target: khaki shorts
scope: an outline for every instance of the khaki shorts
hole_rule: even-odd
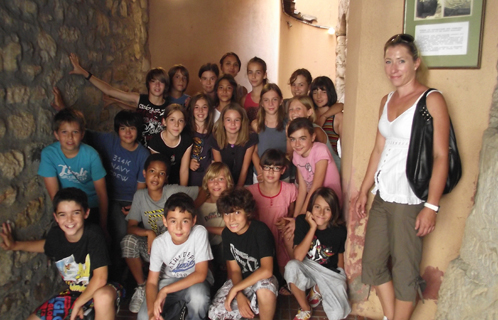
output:
[[[416,217],[423,208],[423,204],[411,205],[386,202],[377,194],[374,199],[369,215],[362,261],[362,283],[376,286],[386,283],[392,279],[397,300],[415,302],[420,279],[420,265],[422,254],[422,238],[417,236],[415,228]],[[392,259],[392,276],[389,270],[387,264],[390,255]]]

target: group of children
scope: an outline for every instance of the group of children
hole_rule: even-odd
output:
[[[120,291],[106,285],[109,279],[120,281],[125,264],[138,284],[128,307],[142,319],[159,319],[176,312],[186,312],[189,319],[233,319],[248,318],[273,319],[278,294],[294,294],[301,308],[294,319],[310,319],[313,308],[322,302],[329,319],[343,319],[350,311],[347,298],[343,256],[347,230],[341,215],[342,195],[339,172],[338,141],[342,124],[342,104],[338,103],[333,82],[325,76],[313,80],[306,69],[295,70],[290,79],[293,98],[284,100],[278,85],[268,82],[266,63],[256,56],[247,63],[247,74],[253,90],[249,92],[233,80],[240,70],[241,62],[235,53],[229,52],[220,59],[221,78],[217,64],[209,63],[202,65],[198,73],[203,91],[191,97],[185,94],[189,79],[189,71],[181,65],[174,65],[167,74],[162,68],[151,69],[146,80],[148,95],[121,91],[100,80],[81,67],[75,54],[70,55],[74,75],[81,75],[105,94],[106,98],[128,110],[119,111],[114,120],[115,133],[102,133],[85,130],[84,117],[79,111],[65,107],[59,90],[55,88],[53,132],[58,141],[43,150],[39,171],[54,205],[54,216],[58,225],[49,231],[46,240],[26,242],[14,241],[9,223],[3,223],[3,249],[42,252],[54,258],[65,281],[81,288],[83,293],[74,292],[64,316],[82,314],[93,298],[96,319],[112,319],[115,313],[113,304]],[[50,319],[45,313],[56,304],[52,298],[32,315],[33,319]],[[52,242],[55,236],[68,250],[59,250]],[[66,275],[69,262],[79,275]],[[84,238],[84,253],[72,254],[75,246],[82,247]],[[143,273],[143,263],[149,263],[148,276]],[[109,257],[105,241],[112,249]]]

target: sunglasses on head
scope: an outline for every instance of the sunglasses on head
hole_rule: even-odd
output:
[[[408,34],[399,34],[395,35],[389,39],[388,43],[391,42],[398,43],[402,42],[409,43],[413,43],[414,41],[414,37]]]

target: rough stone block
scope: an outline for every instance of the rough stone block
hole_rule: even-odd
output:
[[[21,113],[9,116],[8,119],[8,126],[9,130],[15,138],[20,139],[25,139],[32,135],[36,129],[35,120],[31,113],[21,112]]]
[[[45,51],[49,54],[51,58],[55,58],[56,53],[57,49],[57,46],[54,40],[50,35],[43,31],[40,31],[37,37],[37,43],[40,48],[44,51]]]
[[[0,196],[0,204],[2,204],[4,206],[10,206],[14,203],[17,196],[17,190],[12,187],[13,186],[8,186],[8,187],[2,190]]]
[[[42,67],[37,65],[24,65],[24,63],[21,67],[21,69],[27,80],[32,81],[33,81],[38,74],[42,71]]]
[[[17,103],[26,104],[29,98],[30,90],[28,87],[24,86],[19,86],[17,87],[13,87],[7,88],[7,104],[12,104]]]
[[[4,122],[1,118],[0,121],[0,139],[3,138],[6,132],[6,127]],[[0,100],[4,100],[2,99],[0,99]],[[1,89],[0,92],[2,91]],[[1,98],[1,93],[0,96]]]
[[[14,42],[10,42],[3,48],[2,53],[3,67],[4,71],[16,71],[18,68],[17,59],[18,57],[21,53],[21,45],[18,43]]]
[[[24,168],[25,163],[24,162],[24,157],[22,153],[16,150],[12,150],[4,153],[0,153],[0,169],[4,176],[8,179],[12,179],[18,175]]]
[[[13,257],[14,253],[11,251],[7,251],[1,250],[0,255],[2,263],[0,263],[0,287],[2,287],[8,283],[10,281],[12,281],[13,269],[12,271],[13,265]]]

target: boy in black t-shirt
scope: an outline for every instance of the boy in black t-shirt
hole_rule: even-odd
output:
[[[255,314],[259,314],[259,319],[273,319],[276,307],[276,301],[278,289],[278,281],[274,274],[276,270],[274,242],[272,232],[263,222],[252,220],[256,205],[252,195],[247,189],[240,188],[229,191],[224,191],[217,201],[217,208],[224,218],[226,226],[222,233],[222,241],[224,249],[224,256],[227,261],[227,267],[229,280],[218,290],[209,309],[209,319],[229,319],[254,318]]]
[[[83,318],[84,312],[93,301],[95,312],[95,319],[115,319],[115,303],[117,295],[116,289],[107,284],[109,258],[103,233],[98,225],[89,224],[85,225],[84,221],[89,215],[87,196],[82,190],[75,188],[66,188],[58,191],[53,200],[54,208],[54,217],[58,225],[50,230],[45,240],[25,241],[17,241],[13,239],[11,227],[8,223],[3,223],[0,235],[4,242],[0,246],[5,250],[24,251],[45,253],[49,257],[54,260],[59,271],[64,280],[69,286],[68,290],[52,298],[36,309],[34,313],[30,315],[29,320],[39,319],[46,320],[70,317],[70,319]]]

